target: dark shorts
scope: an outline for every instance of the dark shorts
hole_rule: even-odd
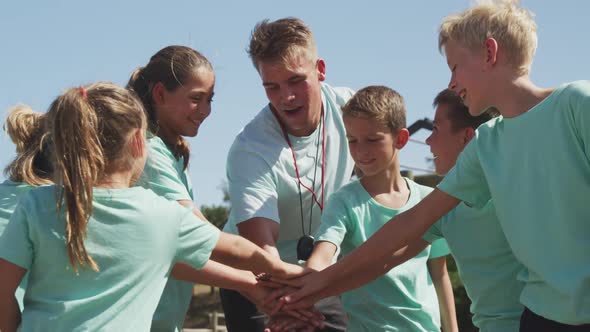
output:
[[[260,318],[252,319],[251,317],[262,315],[257,311],[256,306],[238,292],[232,290],[220,289],[220,294],[222,306],[224,311],[226,326],[229,332],[263,332],[265,324],[264,318]],[[339,297],[329,297],[317,303],[316,307],[325,317],[324,329],[316,331],[329,332],[345,332],[348,320],[344,311]]]
[[[520,319],[520,332],[590,332],[590,324],[578,325],[570,325],[564,324],[550,320],[538,315],[531,311],[526,307]]]

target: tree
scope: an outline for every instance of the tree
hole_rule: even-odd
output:
[[[227,184],[225,181],[220,185],[223,195],[223,203],[219,205],[205,205],[201,206],[201,211],[206,218],[214,225],[220,229],[222,229],[227,221],[229,214],[230,209],[229,200],[229,193]]]

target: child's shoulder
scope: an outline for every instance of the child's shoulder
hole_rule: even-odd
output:
[[[165,155],[166,157],[170,157],[174,158],[172,152],[162,139],[158,136],[152,136],[147,139],[147,145],[149,150],[148,159],[154,156],[154,154],[161,155]]]
[[[411,195],[413,194],[417,194],[419,198],[419,199],[423,199],[425,197],[433,191],[433,188],[428,186],[419,184],[417,183],[413,180],[408,178],[404,178],[406,181],[410,190]]]
[[[568,82],[570,83],[565,83],[563,86],[563,90],[566,91],[577,94],[581,94],[590,95],[590,80],[577,80],[579,81]]]
[[[353,200],[364,192],[368,195],[361,184],[359,179],[354,179],[349,182],[338,189],[333,193],[329,196],[329,201],[336,201],[340,200],[345,202],[349,202]]]
[[[59,187],[58,185],[53,184],[51,185],[41,186],[32,188],[26,195],[26,197],[31,197],[28,199],[39,200],[45,200],[49,198],[53,200],[55,200],[55,199],[59,193],[58,191]]]
[[[548,99],[552,97],[559,102],[568,102],[572,100],[586,99],[590,98],[590,81],[586,80],[581,80],[565,83],[555,89],[552,93]]]

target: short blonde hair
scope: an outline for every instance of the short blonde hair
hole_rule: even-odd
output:
[[[385,86],[368,86],[356,92],[353,96],[342,108],[342,112],[343,116],[368,118],[374,120],[381,125],[388,128],[394,133],[406,127],[406,111],[403,98],[399,93]]]
[[[530,69],[537,46],[537,26],[533,19],[534,15],[529,11],[519,6],[517,0],[497,0],[495,1],[482,2],[460,13],[450,15],[444,18],[440,26],[438,46],[441,52],[447,41],[452,40],[459,43],[473,51],[481,49],[487,38],[494,38],[507,56],[508,63],[514,66],[520,75],[528,74]]]
[[[274,21],[264,20],[257,24],[251,34],[250,43],[247,51],[255,68],[259,70],[259,63],[279,63],[288,64],[289,61],[300,57],[306,57],[311,61],[317,60],[317,51],[312,31],[304,22],[299,19],[291,17],[288,17]]]

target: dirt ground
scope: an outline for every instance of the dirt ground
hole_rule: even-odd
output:
[[[211,287],[206,285],[195,285],[193,292],[194,296],[193,296],[184,324],[184,328],[206,328],[210,326],[209,318],[208,314],[216,311],[221,313],[223,312],[220,301],[219,294],[219,290],[217,287],[212,294],[211,291]]]

